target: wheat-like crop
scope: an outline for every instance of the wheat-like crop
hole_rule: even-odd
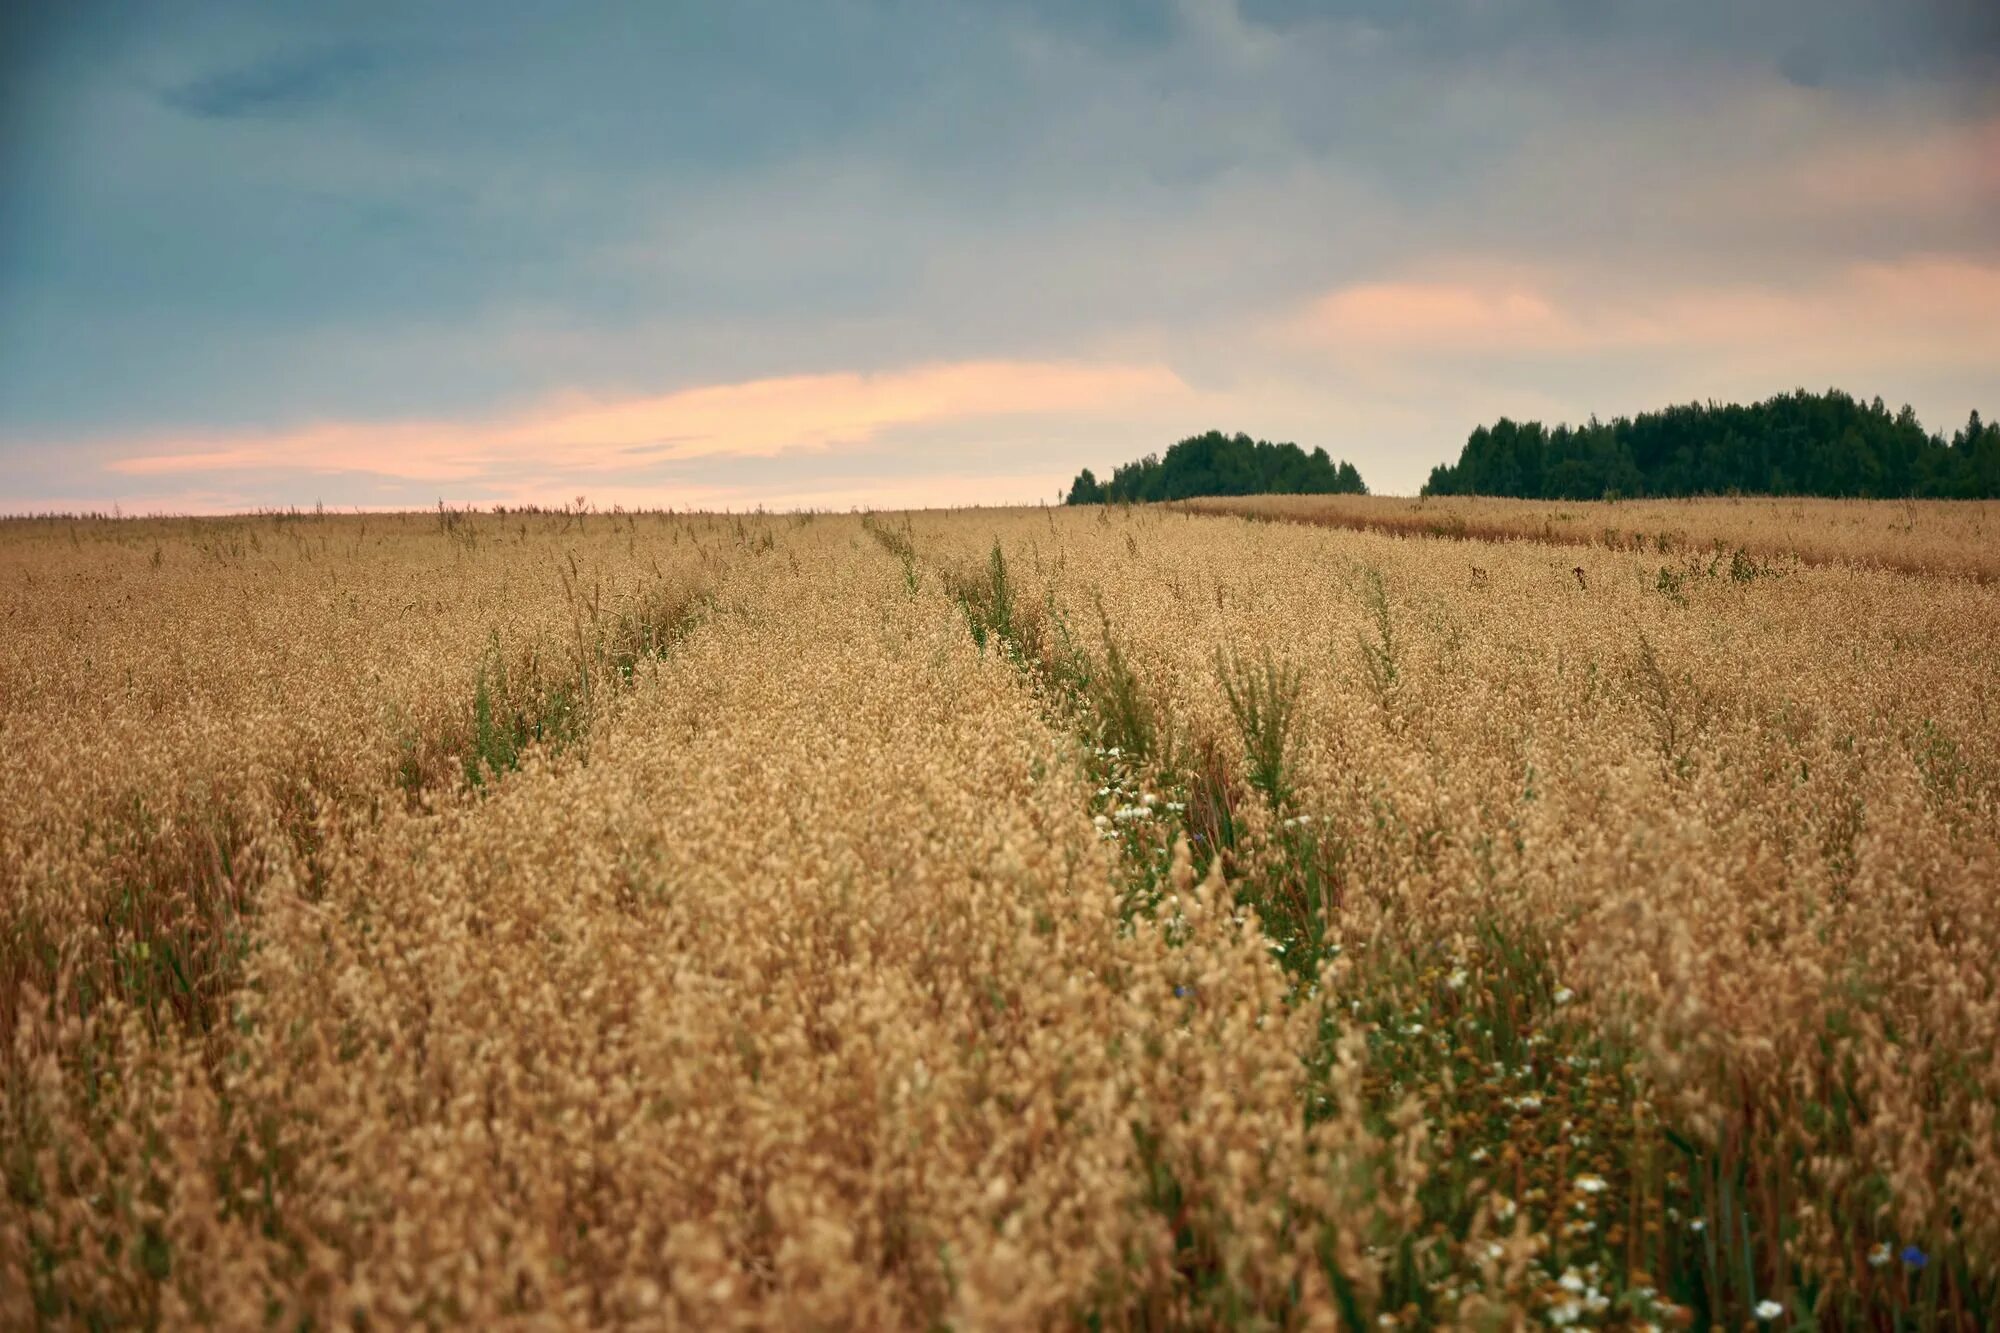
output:
[[[1605,547],[1672,557],[1721,553],[1726,563],[1741,552],[1744,559],[1794,559],[1809,563],[1853,563],[1918,573],[1965,575],[1984,581],[2000,580],[2000,501],[1846,500],[1803,497],[1742,497],[1599,501],[1551,501],[1485,497],[1402,497],[1263,495],[1181,501],[1187,511],[1282,520],[1414,536],[1503,541],[1517,539]]]
[[[454,515],[0,526],[4,1019],[0,1323],[121,1326],[1196,1327],[1842,1325],[1985,1327],[2000,1299],[2000,717],[2000,590],[1964,579],[1727,551],[1452,542],[1146,509],[836,516]]]
[[[1988,585],[1846,567],[1788,567],[1530,543],[1450,543],[1139,512],[918,525],[915,544],[961,572],[1004,560],[1021,635],[1046,675],[1105,675],[1113,652],[1179,750],[1152,757],[1157,782],[1195,792],[1232,781],[1224,863],[1308,980],[1331,964],[1353,974],[1328,990],[1375,1019],[1389,1113],[1401,1095],[1428,1105],[1438,1159],[1427,1169],[1455,1183],[1431,1217],[1463,1229],[1471,1199],[1502,1196],[1600,1267],[1583,1288],[1612,1299],[1611,1285],[1697,1293],[1712,1316],[1749,1317],[1761,1301],[1848,1318],[1909,1303],[1989,1314],[2000,1244],[1999,922],[1992,899],[2000,876],[2000,599]],[[1501,1051],[1524,1016],[1560,1023],[1525,1063]],[[1216,837],[1214,816],[1186,830]]]
[[[509,764],[532,737],[581,736],[590,693],[657,644],[698,596],[704,569],[724,558],[728,535],[657,518],[479,517],[442,512],[436,517],[321,518],[279,515],[227,522],[17,523],[0,528],[0,591],[10,640],[0,663],[0,923],[10,944],[0,963],[0,1025],[11,1028],[25,985],[47,992],[61,974],[65,1006],[88,1008],[109,992],[188,1017],[209,1018],[250,887],[272,859],[301,855],[309,868],[333,829],[373,818],[387,800],[444,797]]]

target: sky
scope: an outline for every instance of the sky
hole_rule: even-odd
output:
[[[740,0],[711,4],[75,2],[5,6],[0,23],[0,512],[550,504],[838,508],[1052,501],[1080,467],[1110,468],[1210,427],[1326,448],[1383,493],[1412,494],[1477,424],[1504,415],[1553,421],[1831,386],[1913,407],[1933,430],[2000,411],[2000,5],[1990,0],[1178,0]]]

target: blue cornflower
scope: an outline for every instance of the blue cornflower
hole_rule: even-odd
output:
[[[1924,1267],[1929,1257],[1915,1244],[1909,1244],[1903,1250],[1900,1256],[1904,1264],[1914,1269],[1920,1269]]]
[[[1176,985],[1174,993],[1177,998],[1184,998],[1191,994],[1191,988],[1184,985]]]

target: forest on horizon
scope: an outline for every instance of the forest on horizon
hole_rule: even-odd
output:
[[[2000,498],[2000,422],[1986,422],[1976,408],[1953,436],[1926,432],[1909,405],[1892,414],[1879,395],[1866,403],[1836,388],[1820,393],[1799,389],[1750,404],[1691,403],[1577,426],[1502,418],[1473,429],[1456,462],[1435,466],[1420,494],[1582,500],[1736,494],[1801,495],[1835,498]],[[1333,461],[1322,446],[1312,449],[1211,430],[1119,467],[1104,483],[1085,467],[1067,492],[1067,504],[1139,502],[1259,494],[1368,494],[1368,488],[1352,463]]]
[[[1950,439],[1926,432],[1909,405],[1892,414],[1878,395],[1867,404],[1836,388],[1818,394],[1800,389],[1751,404],[1690,404],[1577,426],[1505,419],[1473,430],[1456,463],[1436,466],[1421,494],[1586,500],[1626,497],[1663,498],[1732,493],[1824,496],[1834,498],[2000,498],[2000,423],[1985,423],[1977,410]]]
[[[1334,462],[1322,447],[1308,453],[1292,442],[1274,443],[1240,433],[1230,436],[1213,429],[1172,444],[1163,456],[1152,454],[1117,468],[1109,481],[1100,483],[1088,467],[1079,473],[1065,499],[1068,504],[1162,501],[1207,496],[1235,496],[1257,494],[1368,494],[1358,470],[1349,461]]]

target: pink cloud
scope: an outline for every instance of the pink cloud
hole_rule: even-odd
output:
[[[1987,217],[2000,205],[2000,115],[1981,122],[1901,131],[1864,131],[1851,139],[1803,157],[1790,166],[1787,179],[1761,182],[1763,197],[1800,198],[1817,210],[1833,209],[1848,212],[1892,212],[1905,217],[1949,216],[1974,210]]]
[[[278,468],[324,473],[363,472],[408,480],[463,481],[480,478],[497,464],[540,463],[567,473],[611,474],[661,461],[709,456],[758,456],[863,443],[889,429],[996,415],[1102,411],[1188,391],[1176,374],[1160,365],[981,361],[938,364],[880,375],[836,374],[785,377],[695,388],[654,396],[599,400],[573,394],[514,415],[481,421],[333,422],[227,439],[179,436],[132,440],[110,470],[130,476]]]
[[[1297,323],[1296,332],[1309,339],[1387,348],[1473,349],[1492,346],[1561,346],[1574,344],[1585,336],[1572,316],[1559,309],[1547,294],[1515,280],[1409,280],[1366,283],[1335,290],[1318,299]]]
[[[1651,289],[1590,273],[1558,270],[1479,272],[1358,284],[1327,293],[1281,324],[1283,337],[1346,356],[1406,358],[1413,354],[1501,357],[1526,353],[1577,355],[1638,349],[1723,352],[1743,356],[1799,352],[1833,361],[1863,355],[1887,365],[1916,361],[1933,365],[2000,365],[2000,264],[1950,255],[1920,255],[1893,262],[1852,264],[1809,291],[1742,284]]]

